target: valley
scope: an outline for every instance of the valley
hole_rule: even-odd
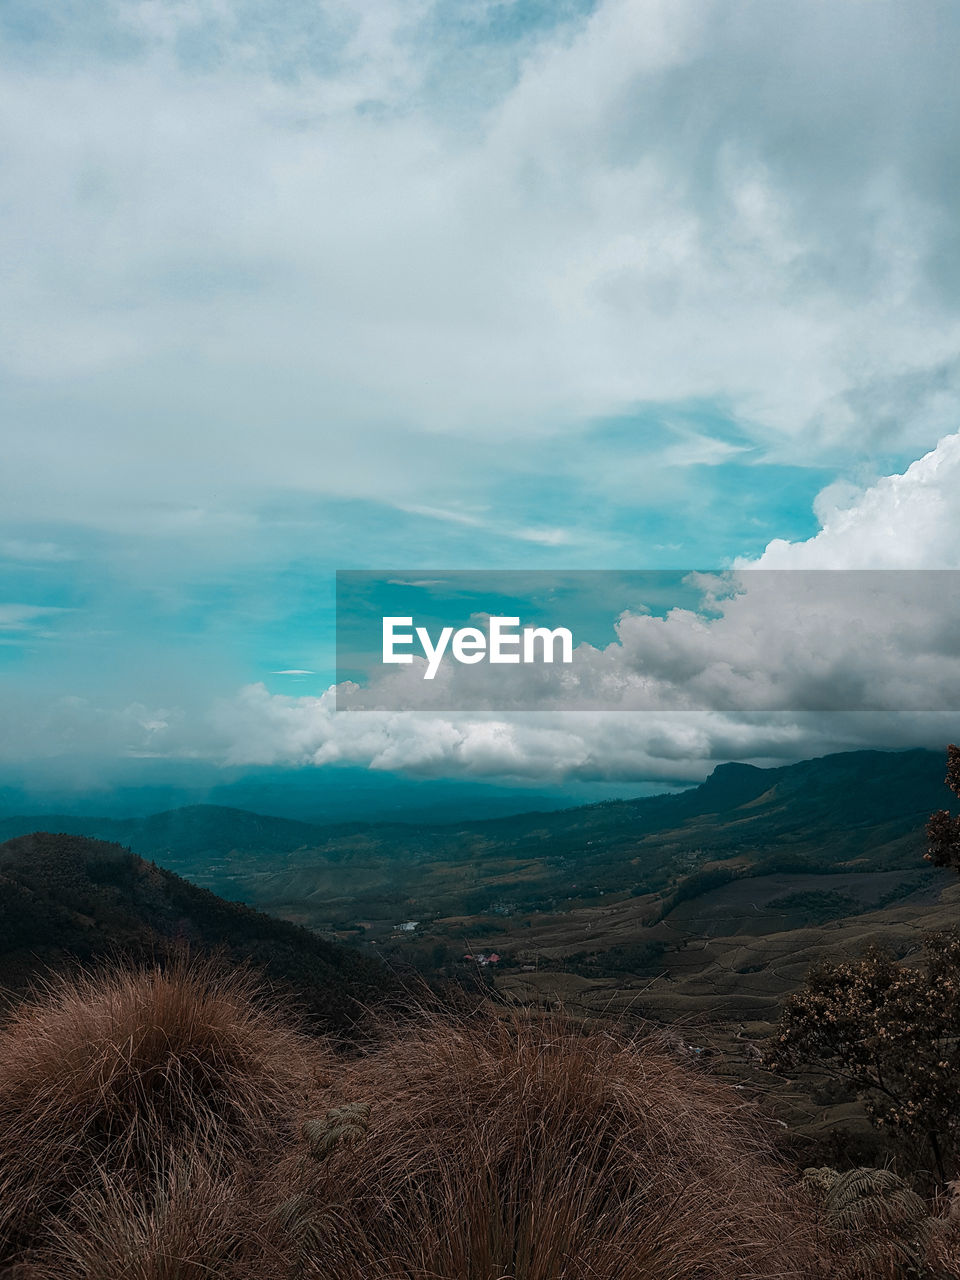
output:
[[[769,770],[735,764],[719,766],[701,786],[673,794],[456,823],[356,822],[318,825],[217,806],[191,806],[141,818],[119,820],[72,818],[61,824],[71,835],[112,841],[215,894],[300,926],[297,937],[317,937],[401,975],[419,973],[428,981],[484,988],[500,1002],[662,1024],[686,1053],[703,1058],[739,1087],[760,1093],[802,1149],[814,1154],[833,1141],[870,1153],[876,1138],[855,1101],[820,1082],[787,1082],[764,1071],[761,1059],[783,1002],[819,959],[857,956],[873,943],[909,958],[926,934],[954,927],[960,907],[960,884],[923,861],[929,813],[950,804],[941,752],[861,752],[834,755]],[[58,820],[27,815],[0,820],[0,836],[14,836]]]

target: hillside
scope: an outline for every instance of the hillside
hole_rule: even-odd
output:
[[[399,984],[379,961],[240,904],[227,902],[119,846],[79,836],[38,832],[0,844],[0,986],[9,994],[20,993],[43,968],[58,968],[114,955],[157,956],[182,943],[200,952],[214,950],[233,965],[252,963],[279,987],[292,994],[305,1014],[319,1027],[346,1033],[361,1017],[363,1006],[397,993]]]
[[[698,787],[680,793],[452,824],[362,823],[322,826],[210,805],[191,806],[137,819],[116,820],[28,815],[0,820],[0,836],[13,836],[40,826],[119,842],[228,898],[251,902],[321,929],[343,929],[360,923],[388,932],[400,919],[569,910],[612,893],[666,893],[704,866],[741,859],[749,864],[822,873],[859,868],[870,873],[918,868],[926,816],[948,802],[940,752],[916,750],[904,752],[863,751],[837,754],[768,770],[741,764],[721,765]]]
[[[194,806],[123,822],[81,821],[200,882],[196,885],[117,847],[77,835],[19,837],[0,847],[0,930],[7,947],[0,959],[0,983],[17,986],[36,964],[124,949],[148,950],[180,937],[252,960],[308,998],[318,1022],[346,1026],[360,1003],[389,988],[388,971],[372,957],[376,951],[435,976],[491,983],[506,1000],[672,1023],[705,1053],[717,1052],[721,1071],[738,1085],[768,1093],[776,1111],[820,1161],[824,1136],[838,1130],[869,1154],[872,1136],[857,1105],[768,1078],[758,1067],[757,1046],[772,1033],[783,998],[802,982],[811,963],[826,955],[856,955],[875,940],[908,955],[929,930],[952,927],[960,894],[954,878],[923,863],[925,822],[933,810],[950,805],[941,752],[848,752],[775,769],[722,765],[700,786],[683,793],[467,823],[426,825],[357,823],[326,827],[214,806]],[[463,956],[493,952],[501,959],[481,975]],[[279,920],[215,896],[210,890],[266,908]],[[347,941],[368,943],[364,951],[348,949],[296,925]]]
[[[369,937],[391,930],[398,920],[494,916],[514,919],[536,913],[565,913],[621,895],[695,893],[697,873],[722,864],[732,874],[780,871],[801,874],[923,872],[924,826],[930,811],[949,803],[939,752],[915,751],[901,753],[855,752],[767,770],[741,765],[721,765],[701,786],[689,792],[474,823],[431,827],[371,826],[329,831],[311,845],[263,858],[237,850],[216,859],[199,874],[217,891],[251,901],[316,928],[340,929],[361,923]],[[861,905],[875,905],[869,889]]]

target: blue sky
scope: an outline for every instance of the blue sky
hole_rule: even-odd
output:
[[[936,528],[915,519],[885,541],[919,473],[908,469],[960,428],[960,241],[956,223],[960,106],[951,54],[960,20],[954,5],[770,0],[604,0],[595,4],[433,0],[255,4],[234,0],[127,0],[42,6],[12,0],[0,11],[0,234],[6,247],[0,319],[0,678],[2,759],[51,759],[81,749],[106,762],[133,753],[241,760],[240,734],[260,734],[248,688],[263,684],[265,697],[318,698],[334,677],[333,575],[336,568],[713,568],[774,553],[831,565],[950,567],[957,510],[942,507]],[[922,482],[949,503],[953,462],[937,453]],[[275,720],[313,714],[311,704],[269,703],[264,739],[279,740]],[[616,741],[584,770],[636,768]],[[269,762],[318,762],[296,734]],[[350,762],[403,768],[402,756],[366,757],[355,747]],[[701,764],[730,744],[691,747]],[[431,769],[460,768],[441,752]]]

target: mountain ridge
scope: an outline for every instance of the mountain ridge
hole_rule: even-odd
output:
[[[631,798],[601,800],[569,807],[525,810],[515,814],[437,822],[353,819],[346,821],[316,823],[229,805],[197,803],[160,810],[144,817],[124,818],[93,817],[44,812],[0,817],[0,837],[8,839],[27,832],[29,823],[61,823],[64,833],[102,838],[100,831],[110,831],[119,843],[123,836],[146,828],[173,825],[176,818],[216,816],[220,819],[240,820],[261,836],[265,825],[301,838],[300,848],[308,836],[325,838],[362,829],[393,830],[453,830],[515,823],[538,816],[555,820],[565,815],[615,809],[661,816],[665,810],[688,816],[708,812],[721,812],[756,798],[772,784],[794,778],[809,782],[809,774],[842,772],[844,778],[858,771],[843,768],[844,764],[872,760],[922,761],[932,774],[943,770],[942,753],[922,748],[900,750],[867,749],[830,753],[780,766],[762,767],[740,762],[724,762],[716,766],[702,783],[683,791]]]
[[[830,872],[851,864],[878,871],[922,866],[923,830],[929,813],[950,803],[940,751],[845,751],[768,769],[736,762],[720,764],[703,783],[682,793],[595,802],[585,806],[452,823],[352,822],[321,826],[219,806],[199,805],[162,812],[143,819],[63,821],[69,833],[119,842],[229,899],[248,902],[328,932],[372,919],[394,927],[399,921],[442,915],[471,915],[491,909],[563,909],[581,898],[612,893],[666,892],[702,867],[737,858],[783,870],[791,859],[809,871]],[[0,839],[57,824],[47,814],[0,820]]]
[[[162,957],[181,947],[214,952],[231,965],[251,964],[295,999],[310,1022],[323,1029],[347,1035],[362,1018],[365,1006],[400,991],[400,985],[387,967],[371,956],[324,939],[314,933],[241,904],[229,902],[118,845],[63,833],[36,832],[0,843],[0,986],[15,996],[31,983],[39,971],[121,957],[140,961]]]

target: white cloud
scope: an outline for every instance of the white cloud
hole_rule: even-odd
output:
[[[19,562],[57,563],[75,559],[75,552],[52,541],[33,541],[25,539],[0,539],[0,560]]]
[[[862,746],[940,745],[955,736],[960,686],[960,598],[953,570],[960,570],[960,434],[950,436],[901,474],[885,477],[860,493],[846,489],[818,503],[824,528],[806,543],[773,542],[761,557],[730,576],[740,591],[711,601],[711,579],[703,580],[707,614],[676,610],[664,618],[632,612],[619,620],[617,641],[601,651],[582,644],[574,669],[450,668],[428,689],[416,664],[381,681],[379,696],[425,707],[421,713],[334,711],[334,691],[312,699],[279,698],[254,685],[218,712],[218,730],[233,761],[311,763],[345,760],[416,772],[631,778],[701,777],[718,760],[737,758],[764,762]],[[513,688],[534,694],[548,710],[496,714]],[[473,699],[488,699],[487,710],[451,715],[464,673]]]
[[[813,538],[797,544],[775,539],[756,561],[741,563],[764,569],[956,569],[960,568],[960,433],[945,436],[935,448],[909,466],[904,473],[884,477],[861,492],[848,485],[832,487],[819,496],[817,512],[822,528]]]
[[[715,712],[681,712],[638,714],[529,713],[510,717],[483,715],[452,717],[422,713],[336,712],[332,690],[315,699],[270,694],[262,685],[252,685],[216,709],[208,732],[229,764],[318,766],[347,763],[429,777],[461,776],[483,778],[649,780],[702,779],[719,762],[732,759],[771,764],[839,750],[882,744],[890,748],[920,745],[941,746],[953,730],[955,714],[902,715],[838,714],[833,716],[785,714],[751,718]]]
[[[213,489],[235,505],[289,488],[446,509],[451,493],[479,489],[507,455],[529,467],[546,441],[638,403],[719,400],[770,454],[841,463],[874,448],[920,450],[953,425],[960,402],[960,279],[950,183],[960,112],[947,34],[954,17],[927,0],[907,23],[900,5],[605,0],[590,17],[517,44],[453,48],[457,25],[435,4],[324,5],[308,16],[290,5],[256,17],[238,0],[168,5],[116,2],[101,19],[134,40],[127,57],[96,52],[97,44],[6,65],[0,97],[5,149],[2,234],[14,246],[0,325],[11,396],[4,507],[30,521],[41,508],[90,523],[142,527],[151,502],[188,506]],[[668,432],[665,467],[723,459],[724,448],[695,438],[677,448]],[[445,81],[470,53],[474,80]]]
[[[820,534],[804,543],[772,542],[753,568],[958,568],[960,417],[960,245],[956,222],[960,92],[952,52],[960,16],[933,0],[805,5],[801,0],[602,0],[590,15],[506,44],[456,42],[480,18],[444,23],[450,11],[426,0],[257,8],[240,0],[116,1],[49,19],[62,40],[3,55],[0,233],[9,246],[0,321],[6,406],[0,502],[9,521],[61,520],[181,541],[192,553],[205,538],[251,560],[266,542],[253,511],[292,492],[375,500],[486,536],[497,525],[519,548],[564,546],[564,521],[527,508],[526,496],[544,474],[570,478],[579,504],[662,493],[666,469],[730,461],[752,442],[757,456],[858,472],[880,451],[924,458],[861,489],[832,486],[819,499]],[[825,651],[811,640],[808,610],[792,607],[774,632],[756,594],[709,626],[695,618],[624,620],[616,648],[582,655],[586,695],[635,692],[639,651],[655,654],[664,698],[690,686],[710,710],[601,716],[552,711],[533,718],[333,714],[327,701],[248,691],[212,715],[68,701],[9,720],[10,752],[85,741],[122,750],[284,761],[357,760],[378,768],[657,777],[719,758],[776,758],[884,738],[890,745],[950,729],[905,709],[930,704],[951,652],[923,651],[924,628],[872,612],[862,668],[903,710],[880,721],[863,712],[757,714],[765,681],[843,679],[848,696],[858,687],[837,646],[851,637],[836,624]],[[659,407],[659,419],[600,458],[576,448],[578,432],[638,406]],[[738,430],[736,443],[677,425],[676,408],[719,407]],[[0,627],[13,637],[43,628],[54,611],[0,605]],[[9,539],[0,553],[27,562],[61,558],[46,533]]]
[[[40,606],[18,603],[0,603],[0,632],[20,633],[33,631],[67,611],[59,607],[49,606]]]

